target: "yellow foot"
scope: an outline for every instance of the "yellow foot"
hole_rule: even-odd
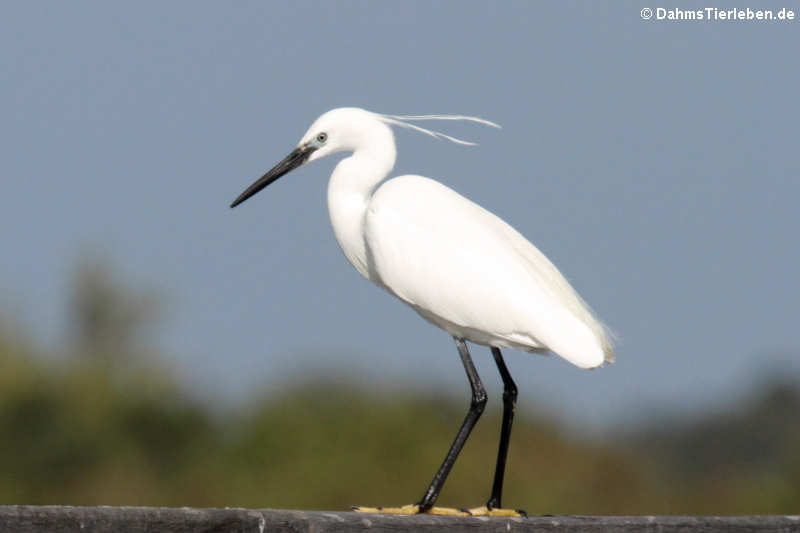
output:
[[[353,506],[352,510],[356,512],[365,513],[392,514],[411,515],[420,514],[420,506],[415,504],[398,507],[371,507]],[[432,507],[424,513],[428,514],[450,516],[470,516],[470,512],[464,509],[459,509],[439,507]]]
[[[485,506],[474,508],[468,510],[471,516],[509,517],[527,517],[527,513],[522,510],[505,509],[497,508],[490,509]]]

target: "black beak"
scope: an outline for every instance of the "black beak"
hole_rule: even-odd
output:
[[[254,195],[279,178],[294,169],[304,164],[312,153],[316,150],[316,147],[308,145],[296,148],[286,157],[260,178],[251,185],[233,201],[230,207],[235,207]]]

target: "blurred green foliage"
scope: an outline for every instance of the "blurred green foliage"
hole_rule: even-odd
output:
[[[346,509],[351,505],[387,505],[411,503],[420,497],[444,455],[466,410],[468,400],[393,394],[384,396],[354,387],[332,386],[321,378],[287,391],[257,399],[236,414],[217,415],[182,391],[137,341],[151,298],[130,294],[101,269],[80,270],[70,313],[76,331],[64,353],[38,353],[31,340],[22,338],[7,325],[0,332],[0,504],[41,504],[226,506],[323,509]],[[797,513],[800,509],[800,389],[795,382],[766,383],[747,403],[691,420],[661,420],[655,425],[616,433],[616,440],[594,440],[564,432],[551,420],[518,414],[513,433],[505,489],[505,505],[533,513],[612,514],[696,513],[700,514]],[[484,504],[491,484],[499,429],[499,405],[492,406],[478,425],[449,478],[438,503],[460,507]]]

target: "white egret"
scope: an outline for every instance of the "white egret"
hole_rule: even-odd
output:
[[[339,152],[353,152],[337,164],[328,184],[328,208],[335,236],[344,254],[360,274],[411,306],[424,318],[448,332],[454,338],[472,390],[470,408],[450,449],[422,499],[416,504],[393,508],[354,508],[368,512],[515,515],[519,512],[501,509],[502,484],[517,391],[499,348],[509,347],[528,352],[542,353],[553,352],[580,368],[594,368],[615,360],[609,333],[553,264],[533,245],[503,220],[447,187],[429,178],[413,175],[398,176],[380,185],[396,163],[396,146],[391,126],[404,127],[461,144],[473,144],[405,122],[424,120],[465,120],[500,127],[476,117],[440,115],[408,116],[384,115],[356,108],[338,108],[325,113],[314,122],[291,153],[238,196],[231,206],[235,207],[282,176],[306,163]],[[457,456],[486,405],[486,393],[472,361],[465,340],[490,347],[504,385],[502,426],[493,486],[487,505],[466,512],[433,507]]]

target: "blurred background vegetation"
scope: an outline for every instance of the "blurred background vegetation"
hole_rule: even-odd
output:
[[[346,509],[351,505],[386,505],[411,503],[420,497],[455,434],[467,407],[467,397],[411,394],[384,394],[323,376],[252,400],[244,408],[217,411],[179,386],[160,363],[157,351],[147,343],[147,331],[159,322],[160,299],[151,292],[131,289],[120,283],[100,264],[85,264],[77,270],[69,312],[70,332],[57,354],[39,347],[22,326],[6,315],[0,329],[0,504],[38,504],[227,506],[322,509]],[[755,383],[747,401],[680,418],[664,415],[591,437],[563,429],[557,420],[518,413],[512,438],[505,490],[505,505],[532,513],[621,514],[689,513],[702,514],[798,513],[800,504],[800,390],[796,376],[778,376]],[[467,444],[441,496],[440,505],[472,506],[484,503],[491,484],[499,427],[499,402],[492,403]]]

